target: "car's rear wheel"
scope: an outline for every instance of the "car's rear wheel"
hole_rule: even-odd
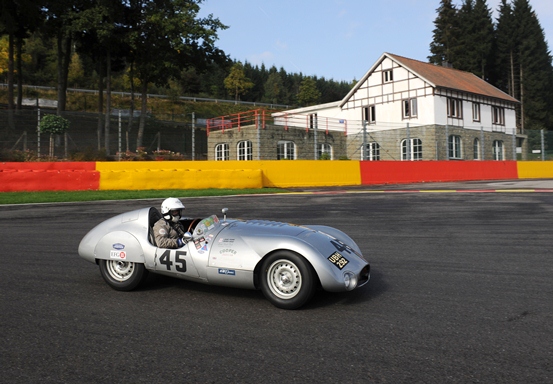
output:
[[[144,264],[117,260],[99,260],[100,271],[102,276],[108,285],[114,289],[122,291],[129,291],[136,288],[146,279],[148,272],[145,268]]]
[[[285,309],[295,309],[301,307],[311,299],[316,289],[316,275],[311,265],[301,256],[293,252],[287,251],[279,251],[266,258],[263,262],[261,270],[261,289],[264,295],[271,303],[277,307]]]

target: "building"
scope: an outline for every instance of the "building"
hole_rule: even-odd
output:
[[[264,131],[274,133],[256,141],[249,140],[252,148],[252,159],[289,158],[293,159],[329,157],[333,159],[341,158],[375,160],[497,160],[516,159],[517,147],[525,146],[525,137],[516,133],[516,112],[517,100],[474,75],[470,73],[443,66],[439,66],[391,54],[385,52],[341,101],[281,112],[272,114],[272,123],[263,120]],[[238,148],[244,136],[227,140],[219,133],[209,140],[214,159],[223,159],[215,153],[215,145],[222,144]],[[255,158],[255,148],[266,155]],[[274,156],[268,151],[261,148],[272,148]],[[338,140],[341,132],[346,139]],[[241,158],[238,153],[232,160]],[[242,128],[241,132],[246,132],[249,128]],[[248,130],[258,129],[253,125]]]

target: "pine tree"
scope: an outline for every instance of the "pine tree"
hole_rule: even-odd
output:
[[[512,7],[506,0],[502,0],[498,10],[498,15],[495,32],[494,71],[492,75],[493,83],[499,88],[515,98],[514,81],[515,61],[514,52],[516,45],[516,36],[514,16]]]
[[[520,110],[520,121],[521,133],[526,129],[543,129],[550,126],[553,121],[553,115],[548,106],[552,104],[553,98],[551,92],[553,88],[553,68],[551,64],[551,56],[545,38],[544,33],[535,14],[530,5],[528,0],[514,0],[513,7],[514,24],[516,33],[516,46],[514,52],[515,60],[518,60],[518,66],[515,70],[515,91],[521,103]]]
[[[486,0],[476,0],[473,11],[474,18],[473,27],[474,57],[475,65],[473,73],[488,81],[490,77],[491,68],[493,64],[494,34],[494,28],[491,11],[487,4]]]
[[[439,9],[437,9],[438,15],[434,22],[435,28],[433,31],[433,40],[430,45],[430,50],[431,54],[428,58],[431,63],[442,65],[444,63],[451,63],[455,61],[454,47],[456,46],[459,34],[458,33],[458,21],[456,17],[457,13],[456,7],[452,4],[452,0],[441,0]]]

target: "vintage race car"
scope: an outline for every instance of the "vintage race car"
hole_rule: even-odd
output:
[[[213,215],[202,219],[186,218],[180,220],[188,230],[185,236],[185,245],[178,249],[164,249],[156,246],[152,228],[161,215],[155,207],[136,210],[118,215],[99,224],[87,233],[80,243],[78,250],[79,255],[90,262],[98,264],[102,276],[108,285],[117,290],[128,291],[138,287],[150,272],[166,275],[206,284],[253,289],[260,289],[268,300],[278,308],[296,309],[308,302],[319,287],[327,291],[335,292],[350,291],[367,283],[370,277],[370,267],[356,243],[342,231],[331,227],[316,225],[303,226],[271,221],[226,219],[227,208],[222,210],[223,218]]]

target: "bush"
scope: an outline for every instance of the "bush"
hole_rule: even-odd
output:
[[[65,133],[68,129],[70,124],[68,120],[58,115],[49,114],[44,116],[41,120],[40,125],[40,131],[44,133],[57,134],[61,134]]]

